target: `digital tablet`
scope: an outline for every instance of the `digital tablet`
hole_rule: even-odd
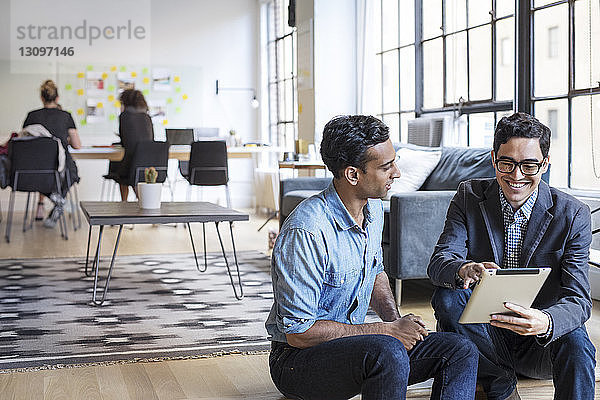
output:
[[[479,282],[475,287],[469,300],[459,320],[460,324],[479,323],[489,323],[492,314],[513,314],[502,305],[507,302],[529,308],[550,272],[551,268],[515,268],[513,269],[486,269]]]

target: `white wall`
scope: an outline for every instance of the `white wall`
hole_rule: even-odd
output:
[[[298,98],[303,110],[299,114],[299,138],[319,144],[323,127],[332,117],[342,114],[356,114],[357,81],[356,76],[357,69],[356,22],[356,2],[345,0],[305,0],[297,2],[297,21],[300,25],[312,19],[313,33],[313,87],[303,89],[299,89]],[[306,45],[305,41],[298,40],[298,53],[306,55],[307,50],[299,47]]]
[[[356,28],[356,2],[344,0],[314,0],[314,30],[315,44],[314,48],[315,106],[315,141],[320,142],[323,127],[332,117],[342,114],[356,114],[356,82],[357,63]]]
[[[218,78],[221,87],[249,87],[258,88],[260,74],[259,57],[259,5],[257,0],[230,0],[224,1],[202,0],[151,0],[151,67],[156,66],[192,71],[198,70],[191,90],[194,94],[193,107],[177,117],[174,127],[189,126],[219,127],[222,135],[234,128],[244,141],[259,138],[259,111],[250,107],[250,92],[221,92],[215,95],[215,82]],[[10,0],[0,0],[0,86],[2,93],[0,100],[0,141],[4,141],[11,131],[19,129],[28,111],[40,107],[39,86],[44,79],[58,79],[56,75],[10,73],[10,64],[8,60],[10,29]],[[248,207],[253,205],[252,160],[230,160],[230,170],[233,207]],[[100,176],[106,172],[107,162],[79,160],[78,164],[82,181],[80,188],[80,197],[84,200],[94,200],[99,198],[100,186]],[[114,140],[114,136],[102,134],[90,133],[93,128],[79,126],[83,141],[96,142],[100,136],[107,144]],[[225,200],[221,189],[204,190],[205,200]],[[95,3],[81,1],[81,8],[76,11],[84,17],[91,14]],[[3,191],[0,195],[1,202],[6,205],[7,191]],[[158,125],[156,135],[162,137],[163,127]],[[181,184],[182,192],[185,185]]]

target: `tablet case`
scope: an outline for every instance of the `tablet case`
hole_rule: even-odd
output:
[[[480,281],[475,287],[469,300],[459,320],[460,324],[479,323],[489,323],[491,314],[512,314],[503,305],[506,301],[524,307],[530,307],[550,272],[551,268],[516,268],[514,269],[490,269],[485,271]]]

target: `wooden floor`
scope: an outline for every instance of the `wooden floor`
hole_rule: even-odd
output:
[[[81,367],[0,374],[0,399],[30,400],[47,399],[256,399],[283,399],[270,379],[266,354],[251,355],[232,355],[212,358]],[[22,215],[16,214],[11,244],[0,242],[0,258],[10,258],[75,257],[84,255],[88,230],[86,224],[66,241],[62,240],[56,231],[45,229],[39,224],[31,231],[23,233],[19,224]],[[191,251],[187,229],[180,225],[176,227],[168,226],[137,226],[132,230],[124,231],[119,251],[120,255],[137,254],[181,253]],[[266,220],[264,216],[251,215],[251,221],[234,224],[234,231],[237,249],[267,251],[267,232],[269,228],[277,229],[277,221],[272,221],[260,232],[255,231]],[[422,316],[430,328],[435,327],[433,315],[429,302],[432,288],[426,281],[407,282],[403,286],[403,313],[412,312]],[[525,380],[518,383],[522,399],[552,399],[553,393],[552,382]],[[593,316],[586,326],[596,347],[600,346],[600,303],[594,302]],[[220,251],[213,224],[207,232],[209,251]],[[417,387],[409,390],[408,399],[429,399],[428,390]],[[110,228],[105,234],[106,240],[103,252],[108,255],[112,246],[107,240],[114,240],[117,228]],[[201,226],[192,226],[197,242],[201,244]],[[600,385],[596,384],[596,398],[600,398]],[[2,233],[6,225],[4,219],[0,225]]]

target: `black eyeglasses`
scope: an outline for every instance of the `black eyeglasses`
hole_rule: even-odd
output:
[[[545,163],[545,161],[539,162],[540,163],[529,161],[518,162],[504,159],[495,159],[495,165],[497,170],[502,173],[512,173],[518,165],[523,175],[530,176],[536,175]]]

